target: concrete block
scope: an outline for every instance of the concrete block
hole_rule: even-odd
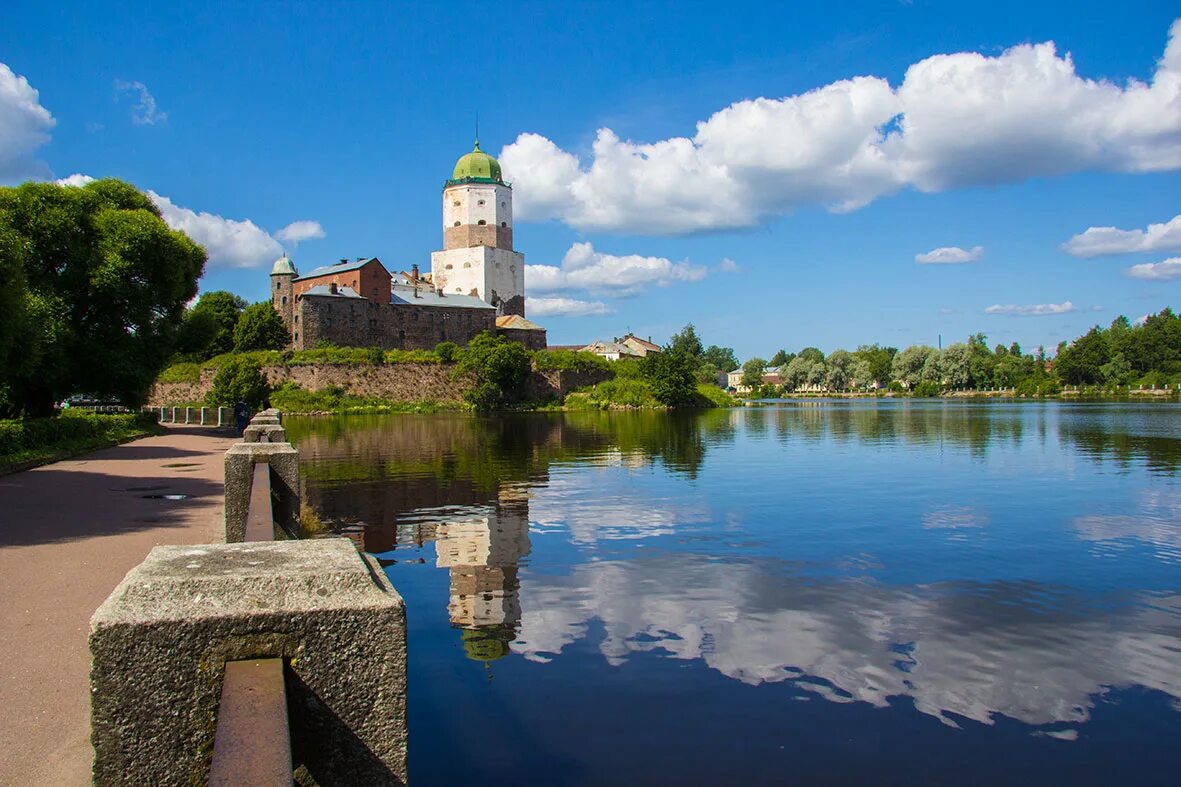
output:
[[[276,443],[287,442],[285,429],[281,426],[270,424],[255,424],[253,423],[245,428],[243,435],[243,442],[248,443]]]
[[[206,784],[226,661],[280,657],[285,663],[293,762],[299,782],[323,785],[397,785],[406,783],[406,636],[404,602],[372,558],[360,555],[347,539],[318,539],[305,541],[157,547],[120,583],[91,619],[91,739],[94,749],[93,784]]]
[[[277,523],[291,538],[300,536],[299,517],[299,453],[290,443],[236,443],[226,453],[224,459],[224,497],[225,539],[227,543],[242,542],[245,536],[247,515],[249,510],[254,464],[269,463],[274,516]]]
[[[280,418],[273,416],[260,414],[253,417],[250,421],[251,424],[258,425],[280,425]]]

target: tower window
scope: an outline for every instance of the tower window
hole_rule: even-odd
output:
[[[471,267],[471,263],[469,262],[465,262],[463,266],[465,268],[469,268]]]
[[[485,204],[485,200],[481,200],[483,199],[480,200],[479,199],[477,204],[480,206],[484,206]]]
[[[461,226],[461,222],[457,220],[458,221],[455,221],[453,226],[456,227],[457,227]]]
[[[284,297],[281,297],[281,305],[285,306],[287,304],[287,300],[286,296],[282,296]]]
[[[507,228],[507,222],[501,222],[501,227],[503,228]]]
[[[506,203],[507,202],[502,201],[501,203],[501,207],[503,208],[507,206]]]
[[[454,200],[453,202],[453,206],[458,208],[461,204],[462,203],[458,200]]]
[[[486,225],[487,221],[483,219],[479,219],[477,223],[479,225]]]
[[[453,267],[453,265],[449,263],[445,265],[445,269],[447,270],[451,270]]]
[[[275,287],[276,291],[277,291],[281,289],[281,283],[277,281],[276,280]]]

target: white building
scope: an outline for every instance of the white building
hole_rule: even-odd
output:
[[[502,178],[501,168],[496,159],[480,150],[477,139],[473,151],[458,159],[451,179],[446,181],[443,192],[443,210],[444,250],[432,253],[432,284],[447,295],[459,294],[475,296],[496,307],[500,314],[525,315],[524,255],[513,250],[512,188]]]

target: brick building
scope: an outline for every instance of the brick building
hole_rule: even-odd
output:
[[[288,327],[293,348],[305,350],[324,340],[342,346],[369,346],[387,349],[430,349],[443,340],[463,345],[483,330],[498,332],[535,350],[546,346],[545,329],[525,319],[524,255],[512,248],[512,187],[504,181],[498,161],[480,150],[478,140],[472,152],[461,157],[443,188],[444,250],[432,253],[432,272],[421,277],[416,264],[410,271],[392,275],[378,258],[345,259],[300,275],[286,254],[275,262],[270,275],[272,303]]]

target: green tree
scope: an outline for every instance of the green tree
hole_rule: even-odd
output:
[[[702,354],[703,360],[709,364],[712,368],[722,372],[729,372],[738,368],[739,364],[733,349],[729,347],[720,347],[716,345],[710,345]]]
[[[1099,326],[1095,326],[1086,334],[1067,346],[1061,346],[1055,362],[1055,372],[1063,383],[1074,385],[1092,384],[1101,381],[1101,367],[1110,360],[1110,350],[1105,332]]]
[[[864,384],[876,382],[882,385],[888,384],[893,378],[893,371],[892,366],[894,357],[899,353],[896,347],[882,347],[876,343],[871,345],[861,345],[854,354],[868,364],[869,368],[868,377],[864,379],[858,378],[858,382]]]
[[[0,243],[1,269],[10,273],[18,263],[23,268],[25,324],[16,361],[0,367],[0,386],[7,387],[14,406],[29,415],[50,414],[54,401],[76,391],[117,397],[132,405],[141,402],[153,379],[173,353],[186,302],[192,298],[206,259],[205,251],[180,232],[169,229],[151,200],[129,184],[106,178],[78,188],[38,182],[0,190],[0,225],[7,240]]]
[[[779,349],[772,357],[769,362],[769,365],[773,367],[781,367],[789,363],[793,356],[788,354],[785,349]]]
[[[839,349],[833,351],[826,360],[827,371],[823,382],[830,390],[841,391],[849,387],[852,377],[852,371],[854,355],[845,350]]]
[[[244,401],[252,408],[256,409],[261,406],[269,394],[269,387],[258,363],[249,357],[231,357],[215,375],[211,389],[206,396],[206,403],[211,406],[233,406],[239,401]]]
[[[908,388],[912,388],[924,380],[924,372],[931,358],[937,354],[936,349],[925,345],[915,345],[907,348],[895,355],[892,364],[892,378],[901,382]]]
[[[483,411],[492,410],[524,399],[528,379],[531,369],[531,357],[522,344],[483,331],[471,340],[460,358],[455,371],[456,375],[471,375],[475,386],[465,394],[465,398],[477,409]]]
[[[1125,384],[1133,377],[1133,369],[1123,353],[1116,351],[1109,362],[1100,367],[1099,372],[1100,377],[1105,384],[1112,386]]]
[[[661,352],[648,355],[643,360],[644,375],[650,386],[654,397],[660,403],[671,408],[687,407],[696,404],[697,394],[694,371],[698,363],[696,358],[683,349],[676,348],[671,344]]]
[[[767,367],[767,362],[761,358],[756,357],[748,360],[742,366],[743,371],[742,384],[753,389],[762,385],[763,377]]]
[[[668,348],[676,352],[683,353],[695,359],[703,355],[703,346],[692,323],[688,323],[682,330],[671,337]]]
[[[210,291],[202,294],[194,306],[186,312],[178,348],[180,352],[195,356],[202,360],[233,351],[234,347],[234,333],[241,314],[247,305],[245,300],[227,291]]]
[[[287,329],[280,316],[269,302],[260,302],[247,307],[241,314],[234,329],[234,348],[236,352],[245,352],[255,350],[267,350],[280,349],[287,345],[289,338]]]
[[[958,388],[967,386],[971,380],[972,364],[973,358],[976,352],[976,347],[961,343],[957,343],[949,346],[938,354],[938,377],[934,381]]]

